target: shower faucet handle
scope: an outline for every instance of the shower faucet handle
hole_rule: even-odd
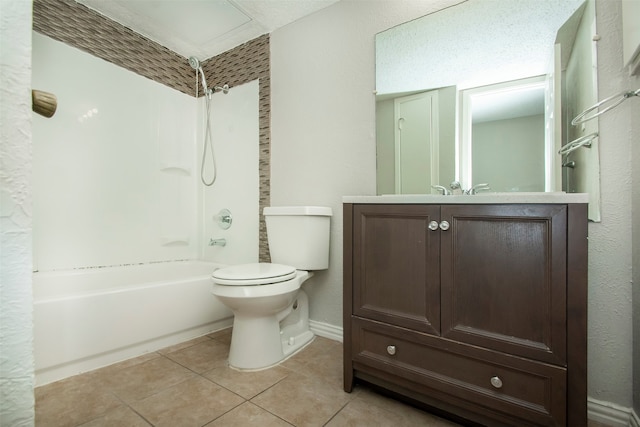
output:
[[[222,246],[222,247],[226,246],[226,240],[225,238],[215,239],[211,238],[209,242],[209,246]]]
[[[227,209],[225,208],[220,211],[215,217],[214,215],[214,219],[218,224],[218,225],[221,229],[225,230],[230,228],[232,224],[232,216],[231,212]]]

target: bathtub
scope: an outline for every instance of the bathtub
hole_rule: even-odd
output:
[[[211,284],[210,277],[213,270],[222,265],[197,261],[179,261],[126,266],[37,273],[33,273],[34,309],[34,346],[36,385],[41,385],[160,349],[232,325],[233,313],[210,293]]]

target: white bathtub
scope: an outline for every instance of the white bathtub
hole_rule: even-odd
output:
[[[36,384],[41,385],[146,353],[230,326],[233,320],[232,313],[210,293],[212,272],[219,264],[195,261],[182,261],[40,273],[33,274],[34,306],[34,337],[36,376]]]

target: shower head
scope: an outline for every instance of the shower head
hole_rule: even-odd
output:
[[[208,95],[210,95],[207,86],[204,73],[199,61],[197,58],[192,56],[193,57],[189,57],[189,63],[192,68],[201,74],[203,89],[204,87],[204,93]]]
[[[192,68],[196,70],[200,69],[200,65],[199,61],[195,56],[194,58],[193,56],[189,58],[189,63]]]

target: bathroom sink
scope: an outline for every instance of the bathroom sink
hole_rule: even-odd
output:
[[[399,204],[418,204],[422,203],[437,204],[493,204],[516,203],[543,203],[547,204],[560,203],[586,203],[590,200],[588,194],[584,193],[546,192],[484,192],[474,195],[449,195],[425,194],[391,194],[376,196],[343,196],[343,203]]]

